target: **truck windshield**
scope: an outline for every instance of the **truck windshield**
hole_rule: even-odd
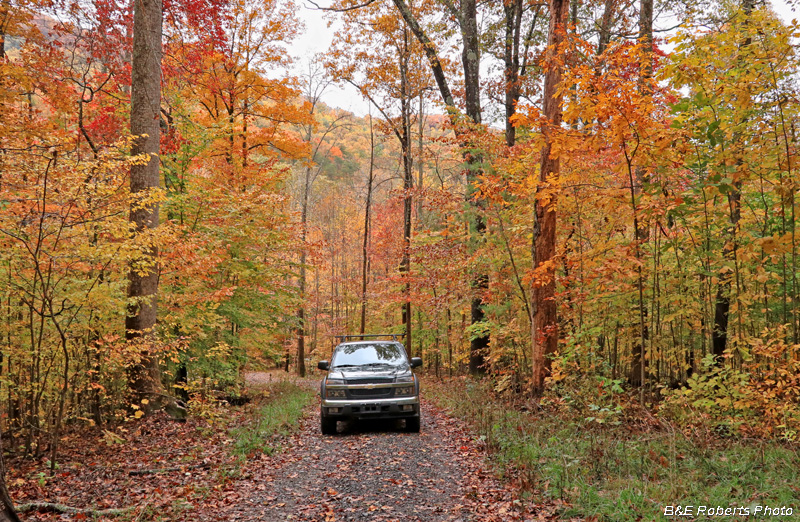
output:
[[[402,348],[398,344],[382,343],[371,343],[367,344],[358,344],[342,345],[338,347],[333,356],[331,367],[352,367],[376,365],[402,366],[407,364],[405,354]]]

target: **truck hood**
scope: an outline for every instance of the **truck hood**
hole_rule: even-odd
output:
[[[328,378],[332,378],[343,379],[347,382],[354,381],[367,381],[365,380],[388,382],[394,382],[397,377],[411,375],[411,372],[407,365],[391,369],[371,370],[361,370],[353,368],[347,368],[339,370],[335,369],[329,373]]]

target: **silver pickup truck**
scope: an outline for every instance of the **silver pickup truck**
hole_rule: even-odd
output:
[[[422,365],[422,360],[417,357],[409,359],[403,345],[396,341],[367,341],[347,342],[346,339],[334,349],[331,361],[320,361],[317,368],[329,371],[321,384],[321,432],[327,435],[336,433],[337,421],[352,419],[405,419],[406,431],[420,432],[419,381],[411,369]]]

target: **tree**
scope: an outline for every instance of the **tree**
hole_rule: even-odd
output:
[[[131,82],[131,133],[135,138],[132,154],[149,156],[149,162],[131,167],[131,194],[156,192],[160,186],[159,161],[161,90],[162,26],[163,18],[161,0],[136,0],[134,7],[134,29]],[[155,202],[146,202],[131,208],[130,219],[137,235],[143,239],[142,257],[132,262],[130,266],[128,296],[130,301],[125,323],[126,338],[132,341],[145,339],[154,335],[157,317],[158,281],[157,259],[158,249],[151,236],[159,224],[159,205]],[[156,393],[160,387],[160,374],[158,357],[145,344],[141,349],[141,359],[131,367],[129,380],[132,391],[143,397]]]
[[[359,332],[365,335],[366,325],[367,295],[367,290],[369,266],[369,245],[371,214],[374,182],[375,153],[374,133],[371,113],[369,115],[370,143],[369,170],[367,184],[367,191],[365,201],[365,206],[362,251],[361,317]]]
[[[731,285],[731,277],[736,271],[729,270],[719,275],[720,282],[717,289],[712,336],[712,348],[714,356],[718,365],[722,365],[725,352],[728,346],[728,338]],[[737,261],[737,231],[741,217],[741,201],[742,179],[734,179],[727,197],[729,209],[729,218],[730,224],[727,231],[728,238],[723,249],[723,258],[735,265]],[[747,48],[752,42],[752,38],[746,34],[741,44],[741,48],[737,66],[744,68],[748,66],[745,59]],[[754,0],[742,0],[743,26],[747,28],[748,20],[755,6]],[[736,133],[734,140],[744,142],[745,136],[740,133]],[[744,163],[742,149],[742,157],[737,158],[737,164],[741,167]],[[733,144],[737,148],[743,145]]]
[[[168,130],[163,146],[169,225],[179,231],[164,256],[169,258],[169,277],[162,270],[162,282],[168,282],[165,298],[171,304],[162,317],[171,326],[168,335],[180,335],[193,339],[183,358],[187,363],[196,354],[194,369],[197,374],[208,371],[206,354],[223,350],[236,368],[250,357],[285,357],[288,370],[292,352],[284,343],[291,331],[297,333],[300,297],[296,283],[287,287],[298,269],[296,254],[306,252],[299,240],[304,232],[293,224],[286,206],[288,191],[282,186],[291,182],[286,164],[307,157],[312,147],[298,131],[299,126],[311,125],[310,104],[303,100],[296,77],[272,74],[274,70],[292,64],[284,47],[299,29],[292,2],[266,0],[257,4],[235,2],[206,27],[190,27],[174,35],[168,47],[170,53],[165,67],[176,72],[165,80],[164,115]],[[241,375],[234,370],[224,378],[240,385]],[[235,209],[250,218],[232,213]],[[203,333],[196,336],[192,326]],[[216,22],[219,31],[210,31]]]
[[[641,48],[641,54],[639,90],[641,96],[646,97],[652,94],[653,60],[653,0],[641,0],[640,5],[639,28],[639,44]],[[645,348],[649,334],[647,323],[648,310],[644,300],[644,281],[640,268],[638,286],[639,300],[638,304],[639,314],[639,339],[633,348],[631,371],[628,381],[633,384],[642,387],[640,401],[644,403],[644,389],[646,377],[646,359]],[[634,208],[634,237],[637,253],[641,253],[644,243],[648,241],[649,235],[649,225],[641,219],[636,211],[637,196],[641,199],[642,189],[649,177],[645,168],[640,165],[635,168],[635,178],[632,182],[632,204]],[[606,35],[602,34],[602,40],[605,44]],[[604,24],[609,16],[604,14]]]
[[[366,7],[359,10],[345,10],[346,27],[340,34],[343,48],[335,46],[329,66],[335,79],[349,83],[357,88],[381,114],[388,129],[397,139],[401,149],[403,192],[403,240],[404,246],[400,262],[399,271],[404,281],[404,299],[401,309],[401,321],[405,328],[405,340],[410,350],[412,345],[411,284],[411,248],[413,197],[413,172],[412,137],[413,115],[412,100],[420,96],[427,85],[427,78],[420,64],[423,54],[419,45],[414,42],[406,22],[391,16],[381,7]],[[365,27],[363,21],[366,15],[373,22]]]
[[[221,28],[222,36],[219,40],[186,37],[183,45],[187,50],[176,53],[186,78],[178,86],[183,97],[194,99],[201,110],[194,118],[199,124],[214,131],[210,154],[224,159],[229,174],[233,177],[253,161],[253,156],[299,158],[308,153],[307,145],[293,133],[284,132],[284,127],[310,122],[305,102],[296,103],[299,89],[294,78],[286,77],[272,77],[273,69],[288,66],[291,62],[284,45],[291,41],[299,29],[299,23],[294,14],[294,3],[275,0],[264,0],[254,4],[239,0],[232,3]]]
[[[309,203],[314,183],[322,170],[321,163],[336,149],[329,136],[348,119],[348,114],[342,114],[329,121],[319,121],[317,112],[322,96],[332,81],[326,77],[321,62],[314,61],[309,63],[309,73],[303,78],[304,86],[304,95],[309,111],[310,120],[302,127],[303,139],[311,149],[311,155],[302,168],[300,203],[301,209],[301,249],[300,253],[299,296],[302,302],[297,312],[297,374],[305,377],[305,348],[306,320],[307,248],[309,212]],[[315,132],[320,124],[323,128],[321,133]]]
[[[563,64],[564,40],[570,0],[549,0],[550,20],[543,97],[544,126],[543,130],[544,140],[535,202],[533,235],[534,265],[534,279],[531,290],[533,314],[531,337],[532,345],[532,390],[535,395],[541,395],[544,389],[544,381],[550,370],[551,358],[558,348],[558,321],[555,291],[556,215],[557,193],[554,189],[560,169],[559,153],[553,150],[554,135],[562,122],[562,96],[560,89]]]
[[[8,492],[5,479],[6,473],[3,445],[2,443],[3,433],[0,431],[0,522],[21,522],[13,506],[13,502]]]
[[[521,96],[529,91],[533,83],[530,78],[531,66],[530,61],[531,47],[537,44],[540,37],[537,30],[540,21],[546,21],[546,17],[541,16],[547,4],[537,3],[527,4],[521,0],[503,0],[503,36],[496,38],[502,42],[502,49],[495,52],[496,58],[502,61],[503,65],[502,91],[502,101],[505,114],[505,142],[508,147],[513,147],[516,143],[517,130],[514,123],[514,119]],[[527,15],[532,10],[533,16]],[[524,31],[526,23],[528,28]]]
[[[471,127],[476,127],[481,125],[480,78],[480,63],[481,53],[477,22],[477,0],[463,0],[458,7],[448,1],[441,2],[445,12],[457,22],[461,36],[461,58],[464,81],[464,103],[468,124],[463,126],[457,116],[456,104],[445,73],[444,64],[435,44],[421,24],[419,19],[404,0],[393,0],[394,4],[423,49],[438,87],[442,100],[454,124],[454,130],[462,139],[462,144],[467,165],[467,198],[473,207],[474,212],[471,217],[471,232],[479,242],[487,228],[481,212],[483,203],[475,190],[476,180],[480,175],[482,168],[482,156],[472,148],[466,139]],[[474,295],[471,305],[471,323],[477,330],[471,334],[469,367],[472,374],[484,373],[484,351],[489,347],[489,337],[488,330],[482,327],[485,316],[482,294],[490,287],[487,275],[479,273],[474,276],[472,280]]]

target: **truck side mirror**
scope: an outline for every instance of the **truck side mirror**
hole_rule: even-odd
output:
[[[317,368],[321,370],[329,370],[329,362],[326,360],[321,360],[323,361],[319,361],[317,365]]]
[[[422,366],[422,359],[419,357],[412,357],[410,363],[411,368],[415,368],[421,366]]]

